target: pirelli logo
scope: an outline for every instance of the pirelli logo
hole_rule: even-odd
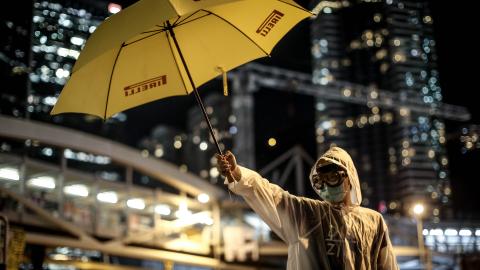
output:
[[[264,21],[259,27],[256,31],[256,33],[261,35],[263,36],[267,36],[271,30],[275,27],[278,22],[283,18],[284,14],[277,10],[273,10],[272,12]]]
[[[161,76],[157,77],[141,82],[133,84],[124,88],[125,97],[134,95],[141,92],[145,91],[162,86],[167,84],[167,78],[166,74]]]

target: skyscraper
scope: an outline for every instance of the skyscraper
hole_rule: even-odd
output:
[[[79,1],[59,0],[40,1],[34,0],[10,4],[12,8],[5,8],[3,12],[10,10],[24,10],[24,12],[16,12],[12,18],[7,14],[3,15],[1,30],[6,39],[2,39],[2,80],[4,77],[7,86],[2,93],[2,113],[36,120],[56,123],[89,132],[115,138],[121,140],[121,135],[119,131],[126,118],[126,114],[119,114],[104,123],[99,119],[90,116],[64,115],[53,117],[49,114],[58,97],[61,90],[70,76],[73,66],[88,38],[102,21],[110,15],[113,7],[120,8],[105,1],[83,0]]]
[[[2,85],[0,92],[0,113],[3,114],[22,118],[25,114],[25,108],[27,93],[26,89],[27,85],[30,49],[30,32],[32,16],[32,5],[27,1],[11,1],[4,3],[0,12],[0,32],[2,37],[0,40],[0,80]],[[18,13],[12,13],[11,10],[21,10],[24,12]]]
[[[105,121],[86,115],[62,115],[54,117],[50,116],[50,111],[55,103],[60,92],[70,75],[73,66],[88,37],[103,20],[112,13],[108,11],[109,3],[104,1],[83,0],[77,1],[62,0],[42,1],[7,1],[1,10],[0,33],[3,37],[0,42],[0,76],[2,84],[0,92],[0,114],[57,124],[107,137],[114,140],[124,141],[126,135],[124,131],[126,114],[119,114],[112,119]],[[87,169],[92,172],[101,171],[106,172],[105,177],[111,180],[120,180],[124,178],[124,172],[107,159],[79,152],[75,152],[70,149],[53,148],[40,142],[30,140],[26,140],[18,145],[20,153],[49,162],[57,162],[62,155],[66,158],[69,166]],[[13,142],[7,139],[2,139],[0,143],[2,152],[9,149]]]
[[[399,94],[405,100],[414,96],[420,96],[419,104],[428,108],[436,108],[442,99],[436,62],[435,43],[428,1],[387,0],[383,1],[368,0],[370,1],[344,1],[340,2],[320,1],[322,9],[318,17],[312,22],[313,81],[321,86],[345,81],[353,87],[360,85],[370,87],[370,101],[363,106],[322,99],[317,100],[317,140],[321,153],[332,144],[344,147],[351,153],[359,171],[365,198],[364,205],[383,211],[407,210],[413,202],[422,201],[429,205],[430,215],[436,220],[442,215],[447,217],[450,191],[447,160],[445,149],[444,122],[429,115],[412,112],[406,107],[395,110],[387,110],[376,104],[375,100],[383,89]],[[346,85],[342,93],[347,97],[355,92]]]

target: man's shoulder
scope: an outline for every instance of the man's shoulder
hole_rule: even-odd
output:
[[[378,221],[379,221],[383,220],[383,216],[378,212],[372,209],[364,207],[358,206],[357,208],[356,206],[356,211],[361,214],[361,216],[365,217],[369,217]]]
[[[358,211],[364,212],[366,214],[378,216],[381,216],[381,214],[377,211],[370,208],[362,207],[363,206],[360,206],[356,207]]]

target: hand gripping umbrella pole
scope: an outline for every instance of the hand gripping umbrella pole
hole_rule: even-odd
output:
[[[173,30],[173,27],[167,19],[167,29],[170,34],[171,35],[174,42],[176,48],[180,56],[183,65],[185,69],[192,87],[197,102],[201,109],[208,126],[210,132],[214,142],[217,149],[218,154],[223,155],[222,151],[220,148],[212,127],[211,123],[205,109],[204,105],[196,87],[194,83],[191,75],[178,43]]]

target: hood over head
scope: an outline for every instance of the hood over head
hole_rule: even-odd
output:
[[[319,166],[324,166],[328,164],[335,164],[341,167],[346,170],[352,189],[350,193],[351,199],[352,204],[358,206],[361,204],[362,198],[359,179],[356,168],[355,167],[353,161],[348,153],[343,149],[339,147],[332,147],[319,158],[315,163],[311,170],[310,175],[310,181],[313,188],[313,181],[312,183],[313,176],[317,173],[315,169]],[[314,187],[314,190],[318,193],[318,192]]]

